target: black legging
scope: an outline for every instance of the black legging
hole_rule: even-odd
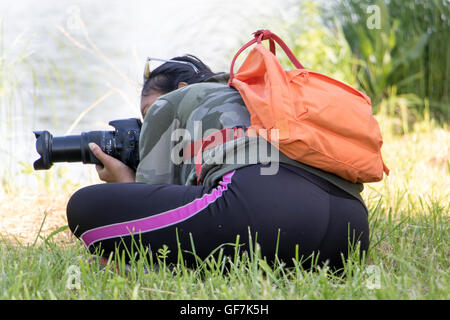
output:
[[[298,253],[305,258],[314,252],[319,254],[319,263],[327,260],[332,267],[337,268],[342,266],[341,252],[346,257],[348,253],[349,243],[361,242],[360,250],[367,250],[369,242],[368,216],[364,207],[359,201],[328,182],[297,167],[281,164],[277,175],[260,175],[260,165],[253,165],[238,169],[224,176],[217,187],[170,185],[153,185],[141,183],[112,183],[89,186],[78,191],[71,197],[67,207],[68,224],[73,233],[84,242],[92,253],[100,246],[106,256],[125,245],[130,250],[133,239],[155,254],[165,243],[171,252],[165,261],[177,263],[178,243],[183,251],[183,258],[188,265],[195,265],[195,257],[183,250],[192,252],[191,233],[197,256],[203,259],[223,243],[235,243],[236,236],[240,235],[241,252],[248,248],[249,230],[254,241],[256,234],[262,255],[272,262],[277,248],[277,258],[290,265],[298,244]],[[224,246],[224,253],[233,256],[234,246]]]

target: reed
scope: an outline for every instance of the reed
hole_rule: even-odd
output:
[[[343,28],[344,33],[354,55],[359,61],[357,71],[358,84],[373,100],[376,112],[378,112],[383,100],[398,97],[397,103],[390,103],[390,108],[385,111],[391,116],[397,116],[405,121],[405,109],[413,120],[422,119],[427,112],[442,123],[447,123],[450,119],[449,81],[450,75],[450,50],[448,44],[450,40],[450,4],[446,1],[431,0],[399,1],[379,0],[375,1],[363,0],[345,0],[334,3],[331,14],[338,17],[339,23]],[[380,26],[370,25],[368,21],[373,15],[379,13]],[[368,6],[376,6],[378,10],[372,11],[368,10]]]

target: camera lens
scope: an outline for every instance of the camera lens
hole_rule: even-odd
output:
[[[48,169],[56,162],[82,162],[86,164],[102,164],[92,153],[89,148],[89,143],[93,142],[100,146],[107,154],[108,148],[104,147],[108,145],[111,146],[112,132],[100,131],[95,131],[84,133],[80,135],[74,135],[58,137],[54,137],[47,131],[35,131],[36,140],[36,149],[41,158],[34,162],[34,168],[37,170],[43,170]]]
[[[36,138],[36,149],[41,157],[33,163],[36,170],[43,170],[48,169],[52,166],[54,162],[81,162],[87,164],[102,164],[91,151],[89,147],[89,143],[94,142],[101,148],[103,152],[121,161],[136,171],[139,160],[139,141],[140,129],[142,124],[139,119],[132,118],[112,121],[108,123],[115,128],[115,131],[96,131],[84,132],[79,135],[74,135],[58,137],[54,137],[47,131],[34,131]]]

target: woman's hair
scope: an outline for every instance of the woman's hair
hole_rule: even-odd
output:
[[[190,64],[166,62],[151,72],[148,78],[145,82],[142,89],[142,96],[148,95],[150,90],[153,90],[164,94],[177,89],[180,82],[185,82],[188,84],[198,83],[204,81],[213,76],[216,75],[211,69],[195,56],[191,55],[186,55],[173,58],[170,60],[183,61],[193,64],[197,69],[196,71]]]

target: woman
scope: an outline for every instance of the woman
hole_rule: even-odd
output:
[[[314,252],[320,263],[327,263],[334,268],[342,267],[342,255],[347,256],[350,244],[355,245],[359,240],[361,251],[368,249],[369,235],[367,211],[360,195],[363,185],[351,183],[333,175],[292,160],[280,153],[268,163],[258,156],[256,161],[211,161],[212,151],[220,151],[223,159],[232,152],[235,158],[251,149],[252,138],[241,135],[207,150],[204,139],[185,139],[186,135],[203,137],[227,128],[246,128],[250,126],[250,116],[238,92],[225,84],[226,74],[215,74],[196,57],[188,55],[171,59],[150,73],[147,63],[141,98],[141,111],[144,118],[140,141],[140,163],[136,173],[121,162],[103,153],[99,147],[91,144],[91,150],[104,165],[97,168],[100,179],[109,183],[90,186],[77,191],[68,202],[67,216],[70,229],[92,252],[101,247],[102,255],[106,257],[117,248],[130,250],[132,243],[138,243],[153,253],[166,244],[169,248],[168,262],[176,263],[179,246],[183,251],[183,258],[188,265],[195,265],[193,252],[202,259],[223,244],[236,243],[236,236],[240,236],[241,252],[249,248],[250,236],[259,243],[262,255],[274,262],[275,256],[289,265],[297,253],[306,260]],[[263,170],[276,163],[276,174],[262,174]],[[236,248],[224,245],[224,254],[233,255]],[[202,166],[195,165],[200,155],[203,159]]]

